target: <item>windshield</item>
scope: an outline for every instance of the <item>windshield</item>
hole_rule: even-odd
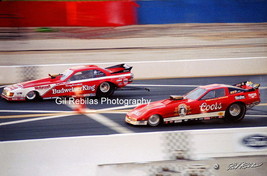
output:
[[[73,73],[73,71],[68,69],[69,70],[65,70],[64,73],[63,73],[61,78],[59,79],[63,81],[64,80],[68,77]]]
[[[201,88],[197,88],[193,90],[186,95],[186,99],[190,99],[195,100],[199,98],[201,96],[206,92],[206,89]]]

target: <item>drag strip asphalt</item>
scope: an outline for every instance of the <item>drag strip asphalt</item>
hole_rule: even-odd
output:
[[[267,75],[255,75],[253,76],[240,76],[218,77],[192,78],[161,79],[147,80],[138,80],[124,89],[117,90],[110,99],[92,99],[92,103],[87,104],[88,113],[85,115],[74,113],[68,105],[64,104],[57,104],[55,100],[45,100],[37,102],[8,102],[0,98],[0,140],[3,141],[51,138],[81,136],[104,135],[127,133],[154,132],[163,131],[189,130],[200,129],[232,128],[247,127],[254,127],[267,126]],[[229,84],[231,85],[248,80],[261,85],[261,104],[247,111],[246,117],[239,123],[230,124],[218,119],[206,121],[198,121],[164,125],[158,127],[138,126],[127,125],[124,121],[125,113],[130,109],[134,107],[131,103],[138,102],[154,101],[167,98],[171,95],[182,95],[192,90],[196,86],[217,83]],[[0,93],[4,89],[1,86]],[[150,91],[143,89],[147,87]],[[131,105],[126,108],[125,105]]]

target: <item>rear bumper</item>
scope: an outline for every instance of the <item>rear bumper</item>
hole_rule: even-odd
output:
[[[260,101],[257,101],[250,104],[247,104],[246,107],[248,109],[250,109],[259,104],[260,104]]]

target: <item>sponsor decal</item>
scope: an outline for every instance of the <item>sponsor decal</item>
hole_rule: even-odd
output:
[[[178,114],[182,117],[186,115],[188,111],[187,108],[188,107],[184,104],[180,104],[178,107]]]
[[[83,96],[96,96],[96,93],[90,93],[88,94],[83,94]]]
[[[68,84],[62,83],[64,84],[59,84],[61,85],[65,85],[67,87],[73,87],[82,86],[84,84],[80,83]]]
[[[243,95],[239,95],[241,96],[235,96],[235,99],[238,100],[245,99],[245,96]]]
[[[21,87],[17,84],[14,84],[16,85],[12,85],[5,88],[7,88],[12,91],[13,90],[15,90]]]
[[[133,110],[135,111],[132,111],[132,115],[133,114],[137,116],[143,115],[141,114],[143,113],[137,110]]]
[[[219,103],[215,102],[217,103],[213,104],[210,105],[206,103],[202,103],[200,106],[200,110],[203,112],[211,111],[214,110],[218,110],[222,109],[222,103]]]
[[[56,89],[52,89],[52,94],[59,94],[72,92],[79,91],[95,91],[95,87],[97,86],[93,85],[93,86],[84,85],[80,87],[73,87],[65,89],[66,88]]]
[[[48,89],[52,86],[48,85],[41,85],[43,86],[38,86],[34,87],[36,91],[37,90],[44,89]]]
[[[218,114],[219,118],[223,118],[224,114],[224,112],[218,112]]]
[[[128,80],[129,79],[125,78],[124,77],[123,82],[125,85],[128,84]]]
[[[247,95],[249,96],[247,97],[252,98],[256,98],[257,97],[257,93],[251,93]]]
[[[248,147],[255,148],[259,149],[259,148],[263,149],[261,148],[267,148],[267,136],[258,134],[254,134],[256,135],[251,135],[246,137],[242,139],[242,144],[243,144]]]
[[[232,90],[234,91],[230,91],[230,94],[234,94],[237,93],[237,90]]]

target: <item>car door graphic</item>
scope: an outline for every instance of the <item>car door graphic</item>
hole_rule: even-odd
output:
[[[220,89],[215,89],[207,91],[207,93],[200,98],[198,102],[199,106],[199,113],[209,113],[213,112],[224,111],[227,107],[227,102],[226,89],[224,88],[218,88]]]
[[[72,76],[69,79],[67,86],[69,85],[74,90],[72,91],[70,96],[71,96],[75,95],[75,91],[79,91],[85,96],[95,96],[97,88],[104,76],[107,76],[102,71],[94,69],[95,70],[91,70],[81,71],[76,73]]]

